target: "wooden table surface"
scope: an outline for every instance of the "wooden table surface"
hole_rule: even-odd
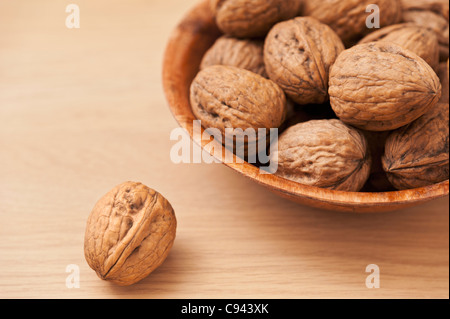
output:
[[[171,31],[195,1],[175,0],[87,1],[20,0],[0,2],[0,297],[5,298],[449,298],[449,199],[445,198],[407,210],[383,214],[361,215],[331,212],[300,206],[280,198],[220,164],[172,164],[169,150],[176,143],[170,140],[170,132],[177,126],[167,106],[161,83],[161,64],[167,39]],[[94,203],[114,186],[127,180],[139,181],[159,191],[172,203],[178,218],[177,238],[168,259],[149,277],[131,287],[118,287],[100,280],[85,262],[83,250],[85,223]],[[80,7],[80,29],[66,28],[66,7],[71,2]],[[374,263],[380,268],[380,289],[366,288],[366,267]],[[69,288],[66,284],[68,264],[79,268],[79,288]]]

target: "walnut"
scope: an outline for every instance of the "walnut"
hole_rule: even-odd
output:
[[[385,148],[385,153],[383,159],[383,166],[388,175],[389,180],[396,188],[401,190],[426,186],[447,180],[449,177],[449,104],[439,103],[427,113],[409,125],[395,131],[388,137]]]
[[[383,27],[400,22],[402,12],[400,0],[304,0],[303,11],[303,16],[311,16],[330,26],[340,37],[346,46],[348,47],[365,35],[377,29],[369,29],[366,24],[367,19],[371,13],[365,12],[369,5],[374,4],[378,6],[380,10],[380,26]]]
[[[449,62],[447,61],[448,62],[443,62],[439,64],[438,71],[437,75],[438,74],[442,87],[442,94],[441,98],[439,102],[442,103],[449,103]]]
[[[356,129],[346,125],[339,120],[333,119],[329,120],[313,120],[292,126],[280,135],[277,146],[278,150],[271,154],[271,160],[278,163],[277,175],[302,184],[331,189],[346,191],[359,191],[363,186],[369,177],[371,162],[367,142],[363,134]]]
[[[440,61],[443,62],[449,58],[449,4],[448,0],[402,0],[403,12],[403,21],[407,22],[411,22],[423,27],[429,28],[437,34],[440,48]]]
[[[225,128],[248,130],[253,128],[256,132],[260,128],[279,128],[286,118],[286,98],[281,88],[270,80],[247,70],[229,66],[216,65],[203,69],[198,73],[191,86],[190,97],[193,113],[206,129],[211,128],[219,129],[225,139]]]
[[[400,24],[393,25],[383,28],[368,35],[358,43],[365,43],[377,41],[386,41],[395,43],[406,49],[412,51],[423,59],[435,70],[437,70],[439,63],[439,44],[438,39],[435,33],[429,29],[424,28],[410,23],[406,23]]]
[[[336,34],[326,25],[313,18],[307,17],[300,17],[282,22],[273,27],[267,36],[264,48],[264,59],[269,77],[282,88],[288,97],[298,104],[320,104],[328,101],[328,86],[329,68],[335,61],[337,57],[344,49],[342,42]]]
[[[298,15],[301,7],[301,0],[210,0],[212,9],[215,14],[217,26],[226,34],[235,37],[243,38],[264,37],[273,25],[278,22],[292,18]]]
[[[329,91],[331,105],[337,116],[345,123],[370,131],[383,131],[392,130],[408,124],[420,117],[437,103],[441,96],[441,85],[438,77],[431,67],[422,59],[412,52],[390,42],[372,42],[357,45],[341,53],[330,71],[330,86]]]
[[[206,53],[203,58],[200,69],[215,65],[222,65],[233,66],[251,71],[260,75],[267,77],[265,69],[263,54],[264,41],[260,40],[238,39],[222,35]]]
[[[164,197],[157,192],[140,183],[127,182],[117,186],[106,194],[97,202],[88,219],[86,228],[84,248],[86,261],[101,279],[109,281],[122,286],[134,284],[147,276],[163,263],[169,252],[175,239],[177,222],[172,206]]]

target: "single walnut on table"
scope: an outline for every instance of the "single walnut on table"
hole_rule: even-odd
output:
[[[370,131],[384,131],[393,130],[411,123],[432,108],[439,100],[441,96],[441,85],[439,79],[433,69],[421,58],[412,52],[390,42],[372,42],[357,45],[341,53],[330,71],[330,86],[329,90],[331,105],[337,116],[345,123]]]
[[[443,62],[449,58],[449,4],[448,0],[401,0],[403,9],[403,21],[413,23],[421,27],[430,29],[437,34],[440,50],[440,61]]]
[[[427,62],[434,70],[438,70],[439,60],[439,44],[437,36],[433,31],[411,23],[406,23],[402,24],[397,24],[382,28],[368,35],[358,43],[365,43],[377,41],[383,41],[392,42],[415,53]]]
[[[302,0],[210,0],[211,6],[215,16],[218,27],[227,35],[240,38],[245,38],[264,37],[273,25],[278,22],[292,18],[298,15],[302,4]]]
[[[303,6],[302,15],[307,16],[311,16],[328,25],[337,33],[347,47],[358,41],[362,37],[376,29],[368,28],[366,24],[369,13],[365,10],[371,5],[377,5],[379,9],[380,26],[382,27],[401,22],[402,10],[400,0],[303,0],[304,4]]]
[[[87,222],[84,246],[85,257],[87,262],[100,278],[122,286],[131,285],[145,278],[165,260],[173,244],[176,234],[177,221],[172,207],[168,201],[159,193],[140,183],[126,182],[114,188],[98,201],[92,211]]]
[[[279,137],[277,151],[271,154],[271,160],[278,163],[278,169],[275,175],[307,185],[345,191],[359,191],[364,185],[370,175],[371,160],[367,142],[363,134],[356,129],[346,125],[338,120],[333,119],[329,120],[313,120],[295,125],[289,128]]]
[[[248,70],[265,77],[267,77],[264,61],[263,53],[264,41],[260,40],[243,39],[239,39],[226,36],[221,36],[205,54],[199,69],[204,69],[210,66],[217,65],[221,65],[232,66]]]
[[[282,22],[273,27],[266,39],[264,49],[264,60],[269,78],[279,85],[292,100],[299,104],[320,104],[328,101],[328,88],[329,68],[335,61],[338,55],[345,49],[340,39],[331,28],[315,19],[308,17],[299,17],[294,19]]]
[[[447,180],[449,177],[449,103],[438,103],[432,110],[409,125],[401,128],[395,131],[388,137],[385,148],[385,153],[383,157],[383,166],[392,184],[398,189],[407,189],[427,186]]]

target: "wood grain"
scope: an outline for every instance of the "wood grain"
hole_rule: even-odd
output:
[[[173,28],[196,2],[183,0],[121,1],[75,1],[81,9],[81,29],[65,28],[65,3],[40,0],[0,2],[0,147],[0,298],[242,298],[449,298],[449,224],[448,197],[402,211],[373,215],[359,215],[331,212],[305,207],[283,199],[221,164],[173,164],[170,160],[170,131],[178,126],[169,110],[163,93],[161,75],[164,49]],[[159,191],[172,203],[178,218],[177,240],[166,262],[146,279],[131,287],[118,287],[100,280],[84,260],[83,243],[86,220],[96,201],[112,187],[126,180],[139,181]],[[381,272],[381,289],[367,289],[365,268],[368,264],[378,264]],[[66,268],[70,263],[80,267],[80,288],[66,288]]]

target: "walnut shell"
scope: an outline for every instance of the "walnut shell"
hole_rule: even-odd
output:
[[[267,36],[264,48],[264,59],[268,76],[282,88],[288,97],[298,104],[320,104],[328,101],[328,86],[329,68],[335,61],[338,55],[345,49],[339,37],[326,25],[311,17],[300,17],[282,22],[274,26]]]
[[[369,5],[374,4],[380,8],[380,26],[382,27],[401,22],[401,16],[402,12],[400,0],[304,0],[303,11],[303,16],[311,16],[330,26],[338,35],[347,47],[351,46],[355,42],[365,35],[377,29],[369,29],[366,24],[366,20],[371,14],[365,11]]]
[[[448,0],[402,0],[403,14],[403,21],[415,23],[417,25],[431,29],[437,34],[440,48],[440,61],[443,62],[449,58],[449,4]]]
[[[406,11],[419,11],[424,10],[439,13],[443,17],[448,20],[449,18],[449,2],[446,0],[401,0],[402,8]]]
[[[271,154],[271,160],[279,164],[276,175],[302,184],[331,189],[346,191],[359,191],[368,179],[370,171],[371,161],[367,143],[363,134],[356,129],[346,125],[339,120],[333,119],[329,120],[313,120],[292,126],[280,135],[277,146],[278,150]]]
[[[232,66],[245,69],[253,72],[265,77],[267,77],[264,61],[263,53],[264,41],[260,40],[238,39],[222,35],[206,53],[203,58],[200,69],[215,65],[223,65]]]
[[[434,108],[414,122],[407,126],[399,129],[395,131],[388,137],[385,148],[385,154],[383,158],[383,166],[388,175],[390,181],[399,190],[423,187],[447,180],[449,177],[449,104],[439,103]]]
[[[90,267],[94,270],[100,278],[122,286],[134,284],[146,277],[154,270],[161,265],[166,258],[173,244],[175,238],[177,221],[172,206],[161,194],[140,183],[126,182],[117,186],[106,194],[97,202],[88,219],[86,229],[84,247],[85,258]]]
[[[411,123],[430,109],[439,101],[441,94],[441,85],[438,77],[431,67],[422,59],[412,52],[390,42],[372,42],[357,45],[341,53],[330,71],[330,86],[329,91],[331,105],[336,114],[343,122],[369,131],[383,131],[392,130]]]
[[[217,24],[220,30],[224,33],[231,36],[241,38],[264,37],[273,25],[278,22],[292,18],[298,15],[302,4],[302,0],[210,0],[211,6],[215,15]]]
[[[434,70],[438,70],[439,60],[439,44],[438,39],[435,33],[429,29],[424,28],[410,23],[406,23],[402,24],[398,24],[385,27],[368,35],[358,43],[365,43],[377,41],[386,41],[395,43],[406,49],[412,51],[426,61]]]
[[[191,93],[190,97],[193,113],[202,123],[202,127],[218,129],[224,134],[226,128],[239,128],[243,130],[250,128],[254,129],[263,128],[278,128],[284,121],[286,114],[286,98],[280,87],[270,80],[247,70],[229,66],[216,65],[203,69],[198,73],[191,86]]]

